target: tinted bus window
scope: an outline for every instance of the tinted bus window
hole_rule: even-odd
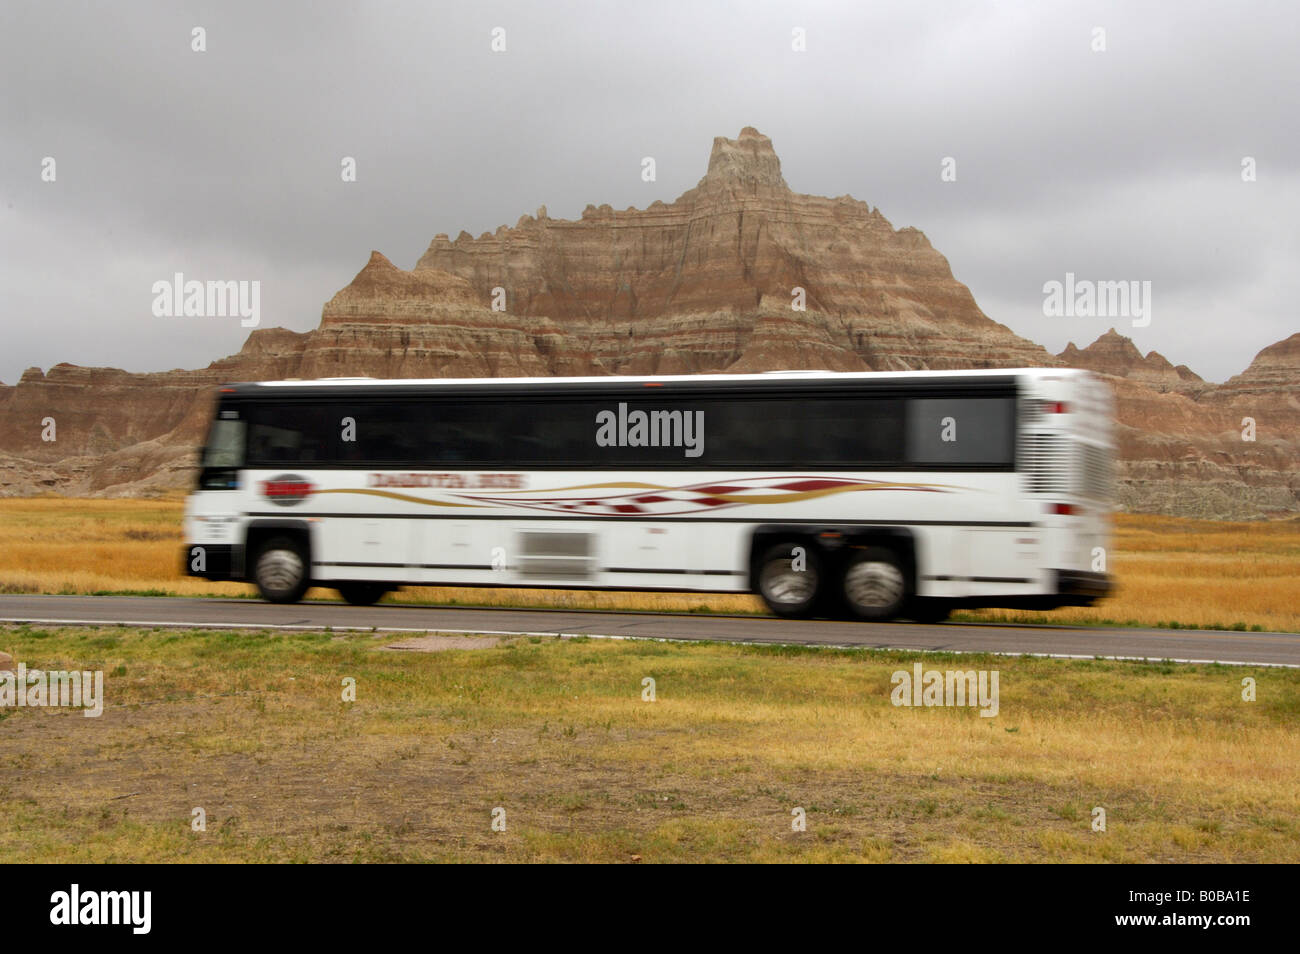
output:
[[[251,407],[248,441],[247,458],[249,467],[276,467],[297,464],[327,464],[333,461],[332,438],[335,432],[331,429],[325,407],[319,405],[297,404],[264,404]]]
[[[330,416],[339,436],[335,444],[338,460],[345,464],[371,463],[410,466],[431,466],[435,460],[434,449],[430,440],[431,407],[426,403],[405,401],[377,403],[337,403],[332,406]]]
[[[907,429],[907,459],[916,465],[933,467],[943,465],[966,466],[1011,467],[1014,461],[1015,400],[1009,397],[963,397],[959,398],[916,398],[908,402]]]
[[[889,466],[902,462],[903,404],[899,399],[866,397],[822,398],[792,397],[788,399],[728,400],[711,401],[705,414],[705,461],[722,466]]]
[[[632,393],[593,396],[445,397],[347,400],[343,395],[318,404],[263,404],[251,408],[247,456],[250,466],[306,465],[355,467],[472,468],[504,467],[630,469],[974,468],[1005,469],[1014,466],[1015,398],[995,396],[905,398],[897,394],[791,395],[701,395]]]
[[[431,404],[427,423],[430,451],[434,463],[440,467],[463,467],[490,466],[500,463],[510,453],[501,444],[499,430],[503,426],[502,417],[509,409],[492,402],[461,402],[439,401]]]

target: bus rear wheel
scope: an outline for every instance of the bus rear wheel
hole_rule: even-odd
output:
[[[304,552],[295,541],[287,537],[276,537],[266,542],[259,551],[254,566],[254,581],[263,599],[276,603],[293,603],[300,600],[310,585],[310,577]]]
[[[821,597],[823,574],[820,560],[812,547],[793,543],[784,543],[769,548],[760,560],[758,576],[759,594],[771,612],[778,616],[788,618],[805,618],[812,615]]]
[[[366,582],[339,583],[337,590],[342,598],[349,604],[359,606],[368,606],[376,603],[390,590],[385,584]]]
[[[842,596],[850,612],[858,619],[872,621],[884,621],[899,615],[905,605],[907,593],[906,576],[899,558],[893,550],[883,547],[866,547],[855,552],[845,566],[842,579]]]

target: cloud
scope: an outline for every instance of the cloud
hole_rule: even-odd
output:
[[[12,383],[24,367],[65,361],[146,370],[199,366],[238,349],[246,334],[237,321],[153,319],[150,285],[181,270],[187,277],[262,280],[264,324],[307,330],[375,247],[410,268],[436,232],[481,234],[546,204],[552,216],[576,217],[589,202],[623,207],[673,199],[702,176],[712,138],[752,124],[773,138],[792,188],[868,200],[896,225],[922,228],[989,315],[1053,349],[1093,340],[1109,323],[1066,325],[1041,317],[1041,283],[1069,271],[1099,279],[1152,279],[1156,298],[1152,326],[1131,332],[1138,344],[1218,380],[1242,369],[1258,349],[1293,332],[1300,200],[1293,41],[1300,17],[1291,5],[975,4],[699,4],[155,3],[97,6],[50,3],[6,4],[0,39],[5,96],[0,102],[0,380]],[[1243,155],[1257,157],[1259,182],[1240,182]],[[41,157],[57,157],[58,182],[39,181]],[[640,159],[655,156],[659,181],[641,182]],[[356,157],[358,182],[340,181],[342,157]],[[957,159],[957,182],[939,181],[942,157]],[[207,29],[207,53],[190,51],[193,27]],[[491,52],[491,29],[506,28],[507,52]],[[807,53],[791,50],[792,28],[807,30]],[[1106,29],[1106,52],[1090,50],[1096,26]]]

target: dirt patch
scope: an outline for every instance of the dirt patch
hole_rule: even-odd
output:
[[[413,637],[385,645],[383,649],[422,652],[438,652],[454,650],[471,650],[493,648],[502,642],[501,637],[489,636],[474,637],[468,636],[427,635],[425,636]]]
[[[622,732],[536,724],[429,734],[362,730],[356,710],[304,720],[305,710],[271,708],[271,720],[244,697],[228,696],[196,703],[171,703],[110,710],[93,738],[82,730],[80,717],[24,713],[5,742],[14,756],[7,783],[13,804],[46,807],[33,825],[55,833],[68,824],[83,837],[125,821],[187,832],[194,806],[205,808],[211,851],[262,860],[634,860],[746,860],[758,846],[777,858],[812,850],[874,853],[877,860],[924,861],[933,847],[958,838],[994,855],[1034,857],[1036,833],[1047,830],[1061,836],[1085,822],[1062,819],[1050,807],[1079,800],[1072,789],[1026,780],[1009,784],[885,771],[812,771],[774,767],[756,759],[703,759],[687,765],[627,761],[620,749],[632,740],[671,750],[674,733],[645,728]],[[810,837],[792,834],[791,806],[808,808]],[[493,811],[505,810],[509,829],[492,830]],[[251,740],[241,751],[231,750],[230,739]]]

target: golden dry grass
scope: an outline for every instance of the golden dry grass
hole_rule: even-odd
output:
[[[1065,608],[1049,613],[1051,621],[1085,624],[1100,621],[1154,625],[1174,623],[1201,628],[1259,627],[1267,631],[1300,632],[1300,520],[1265,522],[1204,521],[1153,515],[1117,515],[1111,565],[1120,587],[1117,595],[1088,608]],[[1035,618],[1038,614],[1010,611],[989,611],[977,615],[980,619],[1014,621]]]
[[[628,861],[939,861],[1300,862],[1300,672],[1289,670],[570,639],[520,639],[476,650],[428,653],[385,651],[390,636],[145,630],[108,628],[0,629],[0,647],[32,666],[104,670],[108,705],[98,721],[67,710],[0,710],[6,770],[0,781],[0,856],[12,861]],[[929,669],[998,669],[1001,712],[985,719],[971,709],[897,708],[890,701],[890,674],[919,660]],[[1258,702],[1241,700],[1241,679],[1258,679]],[[356,703],[339,698],[343,676],[356,679]],[[192,808],[207,812],[207,832],[191,831]],[[1093,808],[1107,810],[1107,832],[1091,830]],[[507,831],[489,828],[495,807],[506,808]],[[790,830],[795,807],[807,812],[807,832]],[[657,701],[642,701],[642,679],[656,679]]]
[[[1117,595],[1090,608],[1067,608],[1047,613],[993,610],[959,614],[963,620],[1176,625],[1205,628],[1257,627],[1269,631],[1300,631],[1300,521],[1241,523],[1190,520],[1146,515],[1118,515],[1110,566],[1121,587]],[[150,592],[183,596],[253,595],[252,587],[241,584],[214,584],[180,575],[182,497],[148,500],[49,498],[0,499],[0,591],[57,593]],[[389,599],[446,604],[658,611],[762,613],[760,601],[748,595],[627,593],[598,591],[551,591],[446,587],[409,589]],[[313,590],[308,598],[334,599],[333,590]]]

